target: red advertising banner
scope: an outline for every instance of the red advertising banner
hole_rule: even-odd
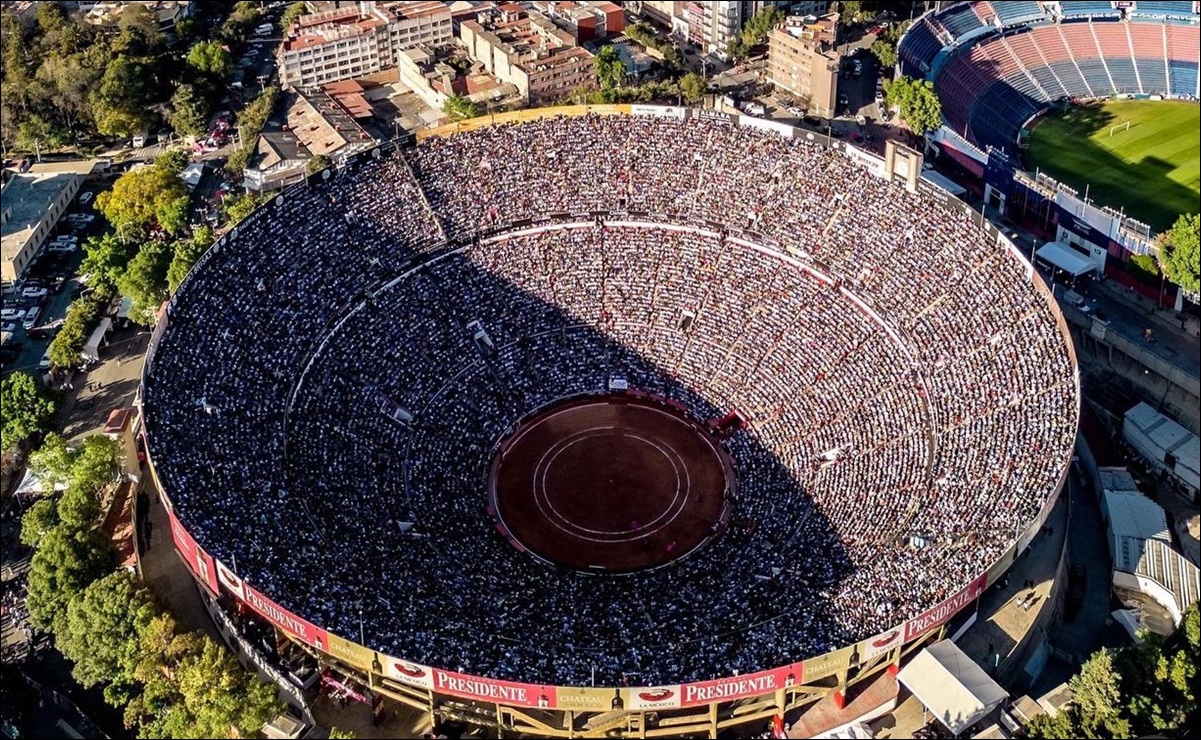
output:
[[[654,709],[677,708],[681,706],[682,687],[678,685],[666,685],[654,687],[641,687],[628,689],[629,699],[626,709],[635,710],[649,710]]]
[[[216,570],[213,558],[203,551],[178,520],[170,509],[165,507],[169,518],[174,542],[182,557],[192,572],[215,593],[217,592]]]
[[[975,579],[960,591],[943,602],[905,623],[905,642],[943,624],[963,608],[977,598],[986,590],[987,578],[986,572]]]
[[[769,670],[744,675],[686,684],[682,685],[680,706],[687,707],[740,699],[772,692],[792,685],[801,680],[801,664],[797,663]]]
[[[244,581],[242,582],[246,597],[245,603],[269,621],[290,634],[323,651],[328,651],[328,640],[324,630],[298,617],[266,597]]]
[[[435,691],[465,698],[516,706],[549,708],[556,705],[555,687],[516,683],[461,674],[434,668]]]

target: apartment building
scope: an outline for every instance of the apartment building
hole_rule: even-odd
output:
[[[773,6],[790,15],[806,15],[822,13],[830,6],[828,0],[702,0],[679,2],[669,2],[658,0],[643,0],[633,3],[627,3],[626,7],[663,27],[671,28],[674,35],[700,48],[706,53],[724,59],[728,59],[728,45],[741,31],[747,21],[760,11]]]
[[[768,65],[768,77],[778,90],[786,90],[809,101],[809,112],[826,117],[833,116],[836,108],[838,75],[840,59],[836,44],[838,14],[834,13],[818,18],[811,16],[791,16],[773,30],[769,38]]]
[[[488,16],[481,14],[480,19],[464,21],[460,24],[460,38],[472,57],[483,64],[485,70],[503,83],[513,84],[527,104],[537,106],[570,96],[573,91],[582,88],[595,88],[597,83],[593,54],[577,45],[572,33],[559,27],[545,16],[535,11],[528,11],[513,2],[498,7],[495,14]]]
[[[423,44],[435,47],[448,43],[453,38],[450,8],[443,2],[419,0],[415,2],[361,2],[353,6],[337,8],[301,17],[292,29],[286,29],[287,38],[280,48],[278,65],[281,84],[300,89],[311,89],[334,82],[370,74],[397,66],[398,53]]]

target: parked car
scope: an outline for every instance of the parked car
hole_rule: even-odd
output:
[[[40,360],[38,365],[38,369],[44,371],[50,369],[51,365],[49,347],[46,351]]]
[[[845,93],[841,93],[838,97],[838,102],[839,106],[844,107],[849,106],[849,98]]]
[[[22,296],[26,298],[32,298],[36,299],[46,297],[49,292],[47,288],[38,286],[31,286],[23,289]]]
[[[16,331],[17,326],[15,322],[7,322],[7,321],[0,324],[0,332],[7,333],[12,333]]]
[[[77,244],[68,242],[53,242],[47,248],[50,253],[59,253],[63,254],[75,252],[78,248]]]
[[[4,321],[10,321],[14,322],[24,319],[26,312],[22,309],[8,308],[0,309],[0,318]]]
[[[799,108],[795,106],[790,106],[787,110],[790,115],[797,118],[801,118],[803,115],[803,111]]]
[[[87,206],[93,199],[95,197],[93,192],[86,191],[80,195],[78,200],[81,206]]]

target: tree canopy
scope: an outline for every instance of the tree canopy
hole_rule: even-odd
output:
[[[742,41],[748,48],[765,43],[774,27],[785,20],[785,14],[777,6],[771,5],[763,8],[745,22],[742,31]]]
[[[111,544],[97,528],[77,530],[61,523],[42,537],[31,559],[27,585],[27,605],[31,623],[40,629],[60,632],[65,622],[68,603],[93,581],[111,570],[114,557]]]
[[[168,296],[168,271],[174,256],[173,244],[166,240],[156,238],[145,242],[131,261],[118,282],[118,288],[122,296],[131,299],[133,304],[129,313],[131,319],[145,326],[153,325],[158,310],[162,303]]]
[[[192,267],[212,244],[214,240],[213,230],[207,225],[201,227],[194,232],[191,238],[181,240],[176,243],[173,256],[167,272],[167,283],[168,291],[171,295],[176,291]]]
[[[609,94],[621,86],[625,73],[625,65],[618,50],[612,46],[604,46],[595,56],[594,63],[598,79],[602,92]]]
[[[903,76],[894,81],[885,83],[886,100],[889,106],[896,107],[899,111],[900,116],[914,133],[920,136],[936,129],[942,124],[941,104],[934,91],[933,83],[927,80],[919,80]]]
[[[0,385],[0,403],[3,409],[3,424],[0,433],[0,446],[6,452],[16,449],[21,444],[33,439],[49,428],[57,406],[53,399],[35,380],[33,376],[25,372],[14,372],[3,379]]]
[[[220,42],[209,40],[198,42],[191,47],[186,58],[186,64],[191,72],[216,81],[222,81],[227,79],[232,75],[234,67],[234,58]]]
[[[105,694],[110,704],[125,704],[136,687],[135,671],[141,656],[142,637],[157,612],[149,592],[130,572],[116,571],[88,585],[79,596],[69,603],[63,630],[56,635],[57,648],[75,664],[71,675],[86,688],[106,683]]]
[[[1074,698],[1056,717],[1038,716],[1027,728],[1027,736],[1034,738],[1125,738],[1150,735],[1185,736],[1201,724],[1196,691],[1198,668],[1201,662],[1201,612],[1196,602],[1186,610],[1180,628],[1168,638],[1144,632],[1141,644],[1125,646],[1113,652],[1103,649],[1092,656],[1068,683]]]
[[[286,30],[290,29],[293,23],[302,16],[308,14],[307,2],[292,2],[284,11],[281,17],[281,26]]]
[[[459,121],[479,116],[478,107],[475,103],[465,96],[459,95],[452,95],[447,97],[443,105],[443,112],[453,121]]]
[[[693,104],[700,101],[704,96],[707,90],[707,85],[705,79],[697,73],[689,72],[681,77],[678,83],[681,94],[686,103]]]
[[[1162,235],[1158,255],[1159,263],[1164,273],[1170,281],[1189,293],[1196,294],[1201,290],[1201,249],[1198,244],[1201,239],[1201,214],[1186,214],[1179,217],[1171,229]]]
[[[148,233],[152,227],[157,226],[166,232],[172,234],[179,232],[187,222],[189,193],[183,181],[167,167],[157,165],[129,170],[115,181],[112,190],[100,193],[96,199],[96,206],[117,231],[119,236],[126,240]]]

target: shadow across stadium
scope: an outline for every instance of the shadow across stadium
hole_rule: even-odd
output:
[[[287,428],[288,492],[304,492],[308,531],[287,533],[320,544],[321,562],[310,569],[342,594],[335,596],[302,577],[272,597],[301,615],[310,615],[312,599],[340,600],[339,615],[362,615],[368,644],[389,654],[475,674],[531,682],[615,685],[703,679],[792,663],[858,638],[839,628],[826,598],[852,570],[836,531],[783,463],[748,431],[738,431],[727,442],[737,460],[740,491],[724,533],[685,559],[655,572],[600,577],[546,564],[511,546],[489,515],[485,483],[497,446],[523,416],[561,398],[604,394],[614,380],[687,409],[698,423],[734,412],[686,385],[672,370],[609,336],[581,316],[531,294],[473,261],[471,244],[459,244],[428,254],[415,254],[367,221],[354,224],[355,242],[380,245],[378,271],[367,277],[327,342],[313,349]],[[351,462],[352,476],[329,475],[331,438]],[[414,325],[440,327],[435,336],[411,329]],[[582,221],[593,225],[609,214],[589,214]],[[462,366],[446,367],[446,357],[461,358]],[[339,634],[359,632],[352,619]],[[492,296],[491,306],[467,296]],[[214,542],[218,554],[229,545]]]

